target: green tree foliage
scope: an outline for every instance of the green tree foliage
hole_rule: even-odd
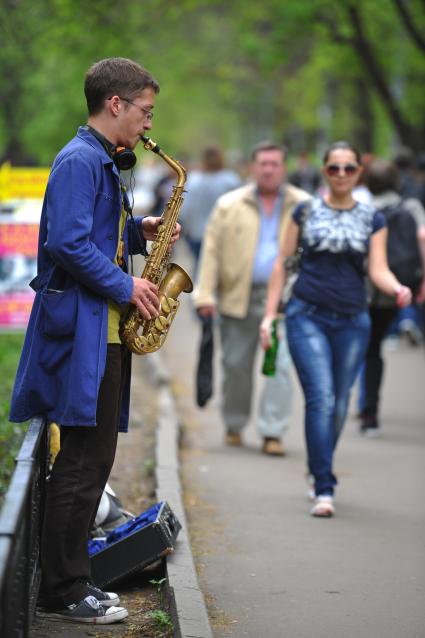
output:
[[[0,389],[0,507],[2,502],[3,496],[7,489],[10,478],[15,466],[15,458],[27,429],[27,424],[13,424],[8,421],[11,394],[19,357],[23,341],[23,334],[6,334],[0,334],[0,371],[2,382]]]
[[[180,0],[179,4],[161,0],[146,0],[142,2],[101,0],[89,4],[80,0],[3,0],[0,9],[0,70],[3,92],[0,111],[0,154],[17,163],[32,160],[46,164],[87,117],[82,89],[84,73],[92,62],[103,57],[118,55],[137,59],[151,71],[161,84],[152,135],[173,152],[197,157],[201,146],[214,140],[229,148],[247,150],[261,138],[272,137],[287,142],[294,151],[306,147],[316,151],[335,137],[351,138],[364,149],[388,154],[398,142],[418,149],[425,134],[423,102],[425,31],[423,0],[310,0],[270,0],[260,3],[255,0]]]

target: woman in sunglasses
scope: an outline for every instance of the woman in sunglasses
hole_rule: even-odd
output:
[[[368,273],[374,284],[387,294],[393,295],[399,306],[406,306],[411,300],[411,290],[401,284],[388,268],[386,254],[386,230],[384,216],[369,206],[355,201],[352,192],[363,170],[359,152],[344,140],[333,144],[325,153],[322,171],[328,186],[328,193],[322,198],[314,198],[305,210],[303,203],[295,209],[279,256],[276,260],[269,284],[265,313],[260,329],[260,337],[263,348],[267,349],[271,343],[271,324],[276,315],[286,278],[285,262],[296,253],[301,253],[299,273],[285,311],[288,344],[305,397],[305,430],[311,493],[314,503],[311,514],[318,517],[331,517],[334,513],[334,489],[337,481],[333,471],[333,454],[346,417],[350,392],[366,352],[370,329],[365,282],[365,258],[368,257]]]

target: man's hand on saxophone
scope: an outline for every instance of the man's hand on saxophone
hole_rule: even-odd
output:
[[[145,239],[149,241],[153,241],[156,239],[157,229],[161,221],[161,217],[147,216],[142,219],[142,225],[143,235]],[[178,223],[176,223],[170,242],[170,249],[180,237],[181,225]]]
[[[158,287],[149,280],[138,277],[133,277],[133,293],[130,302],[136,306],[143,318],[149,320],[155,318],[159,315],[160,304],[158,294]],[[144,238],[149,241],[155,241],[158,227],[161,221],[161,217],[147,216],[142,219],[142,229]],[[179,223],[176,223],[170,242],[170,249],[179,238],[181,227]]]
[[[133,276],[133,293],[130,302],[136,306],[143,318],[149,320],[155,318],[159,315],[159,310],[160,304],[158,294],[158,287],[147,279]]]

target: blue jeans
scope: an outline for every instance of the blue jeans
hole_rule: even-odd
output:
[[[352,315],[327,311],[293,296],[286,307],[286,321],[288,345],[305,397],[305,431],[309,471],[314,476],[316,495],[332,495],[337,482],[332,470],[333,454],[344,424],[347,412],[350,392],[364,358],[368,344],[370,328],[370,319],[367,311]]]

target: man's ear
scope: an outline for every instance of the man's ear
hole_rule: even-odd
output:
[[[121,101],[118,95],[114,95],[106,100],[106,103],[110,111],[114,116],[118,115],[121,109],[122,105]]]

